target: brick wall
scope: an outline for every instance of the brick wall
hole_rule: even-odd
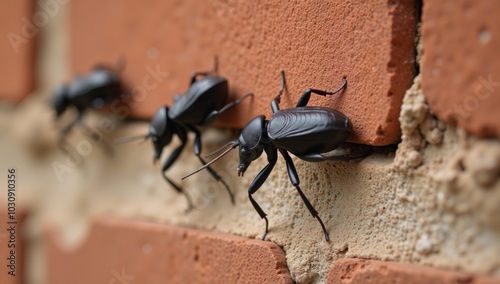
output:
[[[3,2],[0,7],[2,11],[2,23],[0,30],[2,36],[2,40],[0,44],[2,68],[0,70],[2,90],[0,92],[0,98],[3,100],[17,102],[29,94],[34,89],[35,73],[34,64],[36,43],[39,32],[40,26],[44,23],[44,19],[34,17],[35,7],[33,1],[27,0],[23,0],[13,4],[7,1]]]
[[[0,93],[4,106],[0,111],[2,168],[15,166],[20,170],[21,198],[29,210],[26,231],[18,240],[29,243],[24,278],[7,278],[8,283],[448,283],[500,283],[500,224],[497,217],[500,213],[500,143],[496,114],[498,83],[496,1],[343,1],[339,2],[263,1],[80,1],[49,0],[0,4],[5,23],[1,28],[4,40],[0,47],[2,83]],[[71,80],[75,74],[87,74],[97,62],[111,66],[124,58],[123,79],[135,95],[127,106],[132,118],[125,121],[112,110],[88,113],[84,122],[108,140],[147,132],[149,120],[159,106],[172,104],[173,94],[186,92],[191,72],[209,70],[215,55],[219,57],[219,74],[229,79],[231,100],[252,92],[254,97],[226,113],[203,133],[203,155],[234,139],[241,129],[254,115],[271,115],[270,102],[280,89],[280,70],[285,70],[287,85],[280,106],[291,109],[306,88],[333,90],[340,85],[344,76],[349,79],[346,91],[332,97],[312,97],[310,104],[338,109],[351,118],[355,130],[348,142],[377,146],[371,155],[359,161],[309,163],[293,157],[303,190],[323,220],[331,239],[327,243],[316,220],[310,215],[290,182],[281,157],[261,189],[253,195],[269,216],[269,233],[265,241],[260,240],[265,225],[248,201],[247,188],[267,162],[264,156],[253,163],[243,177],[236,176],[237,153],[231,153],[213,166],[236,196],[233,206],[223,186],[204,171],[182,182],[179,178],[200,166],[189,142],[179,160],[167,174],[192,195],[196,208],[186,214],[186,200],[162,180],[161,165],[152,165],[153,150],[150,143],[115,146],[112,158],[76,127],[67,139],[77,150],[77,162],[57,147],[57,136],[62,123],[54,124],[52,111],[46,104],[56,83]],[[164,151],[161,162],[180,144],[175,139]],[[65,114],[62,121],[69,121],[71,114]],[[2,267],[0,279],[7,275]]]

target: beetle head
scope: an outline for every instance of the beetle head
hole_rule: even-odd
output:
[[[69,102],[68,101],[68,86],[66,85],[60,85],[55,89],[52,102],[52,105],[56,113],[56,119],[60,117],[63,112],[65,111],[68,106]]]
[[[240,161],[237,168],[239,176],[242,176],[252,161],[260,157],[268,140],[265,128],[266,122],[264,115],[260,115],[251,120],[245,127],[239,136],[238,140],[230,142],[219,149],[208,155],[210,156],[225,150],[215,158],[198,169],[181,178],[184,179],[195,174],[208,167],[215,162],[234,149],[239,146],[239,151]]]
[[[156,161],[160,158],[162,151],[165,146],[169,144],[172,139],[173,133],[170,120],[168,116],[168,107],[164,106],[159,109],[154,115],[150,125],[149,132],[148,136],[151,137],[155,151],[154,157],[154,161]]]
[[[241,133],[238,139],[239,149],[239,153],[240,161],[237,169],[239,176],[243,176],[244,173],[252,161],[260,157],[263,151],[264,147],[263,143],[265,131],[265,117],[262,115],[260,115],[251,120],[245,127]]]

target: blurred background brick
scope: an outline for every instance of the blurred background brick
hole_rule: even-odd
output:
[[[427,99],[432,109],[439,118],[449,123],[455,124],[478,136],[500,136],[500,113],[498,109],[500,102],[500,58],[498,54],[500,47],[500,19],[497,12],[500,8],[500,2],[493,0],[476,1],[472,0],[465,0],[451,1],[425,1],[423,6],[422,35],[425,46],[422,68],[422,86]]]
[[[35,55],[36,39],[41,25],[49,17],[45,12],[38,13],[39,17],[34,18],[36,1],[30,0],[20,0],[18,1],[1,1],[0,6],[0,16],[2,23],[0,26],[0,34],[3,38],[0,42],[0,101],[19,102],[25,97],[34,89],[35,79]]]
[[[500,279],[475,276],[428,267],[417,265],[393,262],[358,259],[340,259],[335,262],[328,275],[328,284],[340,284],[344,283],[355,284],[381,284],[385,283],[402,284],[432,283],[437,284],[470,283],[479,284],[489,284],[500,283]]]

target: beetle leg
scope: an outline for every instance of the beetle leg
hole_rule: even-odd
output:
[[[286,162],[287,169],[289,177],[291,182],[297,190],[299,194],[312,216],[318,220],[323,230],[326,241],[329,241],[329,236],[321,218],[319,217],[318,213],[309,201],[305,195],[299,187],[300,181],[294,165],[292,160],[288,153],[285,150],[279,149],[280,152],[284,158]]]
[[[195,127],[190,125],[188,128],[195,133],[195,139],[193,149],[194,153],[198,158],[203,165],[206,165],[207,163],[201,156],[202,147],[201,136],[201,132]],[[233,204],[235,204],[234,196],[229,187],[227,183],[209,166],[208,165],[207,169],[214,178],[217,181],[222,183],[226,189],[230,197],[232,205]]]
[[[321,162],[327,160],[347,161],[357,158],[351,158],[351,157],[347,155],[333,156],[327,157],[319,153],[315,153],[313,154],[299,155],[295,155],[299,158],[305,161],[312,162]]]
[[[180,98],[182,96],[180,94],[176,93],[172,95],[172,98],[174,102]]]
[[[311,162],[321,162],[327,160],[345,161],[356,160],[364,158],[370,154],[372,153],[372,148],[369,149],[361,154],[354,155],[350,154],[336,155],[326,155],[318,153],[309,154],[303,155],[295,155],[299,158],[306,161]]]
[[[238,98],[238,99],[227,104],[219,110],[218,109],[218,114],[220,114],[227,110],[228,109],[233,107],[240,103],[244,100],[249,97],[253,97],[253,93],[249,93],[243,96],[244,97]]]
[[[197,80],[196,80],[198,76],[204,76],[204,77],[209,75],[212,73],[209,71],[205,72],[196,72],[192,73],[190,81],[190,86],[194,84]]]
[[[269,164],[265,166],[254,179],[250,185],[248,189],[248,193],[250,201],[254,208],[262,219],[265,219],[266,224],[265,231],[261,239],[264,240],[268,232],[268,220],[266,216],[267,215],[253,198],[252,196],[262,185],[268,177],[272,171],[276,163],[277,159],[277,153],[275,148],[271,146],[265,148],[268,159]]]
[[[195,72],[191,75],[190,84],[191,85],[195,83],[196,81],[197,76],[207,76],[211,74],[215,74],[216,76],[218,69],[218,57],[216,56],[214,56],[214,61],[212,69],[208,71],[202,72]]]
[[[271,108],[273,113],[275,113],[280,110],[279,105],[281,100],[281,96],[284,90],[285,86],[285,79],[284,70],[281,70],[281,74],[282,78],[281,86],[277,96],[275,97],[271,103]]]
[[[76,124],[82,121],[83,114],[80,112],[78,112],[78,113],[74,120],[72,121],[61,129],[58,137],[59,143],[65,142],[65,139],[69,132],[75,124]]]
[[[82,162],[82,158],[78,154],[76,150],[71,144],[66,141],[66,137],[69,133],[75,124],[80,123],[83,119],[83,112],[79,110],[78,109],[78,113],[74,120],[70,122],[70,123],[63,127],[59,133],[58,140],[58,146],[60,149],[62,151],[69,157],[73,158],[75,161],[75,163],[79,164]]]
[[[230,108],[231,108],[242,102],[244,100],[249,97],[253,97],[253,93],[249,93],[244,96],[238,99],[227,104],[219,110],[215,110],[208,114],[206,118],[199,124],[201,125],[205,125],[209,124],[215,120],[219,115]]]
[[[183,131],[178,131],[176,132],[179,137],[181,141],[181,145],[178,146],[172,153],[168,158],[164,164],[162,170],[162,175],[167,182],[178,192],[184,195],[186,198],[188,205],[188,209],[187,207],[186,212],[188,212],[192,209],[194,208],[192,200],[186,191],[185,191],[179,186],[175,183],[166,175],[166,171],[173,165],[180,155],[186,144],[187,140],[187,134]]]
[[[66,150],[67,149],[63,147],[66,145],[70,148],[74,148],[68,144],[66,140],[66,136],[67,136],[75,124],[80,123],[83,119],[83,114],[79,109],[77,116],[70,123],[63,127],[59,133],[58,142],[59,148],[68,154],[69,154],[70,151]]]
[[[347,78],[344,77],[344,81],[343,83],[337,90],[330,92],[322,90],[314,89],[308,89],[304,91],[296,105],[296,107],[303,107],[307,105],[309,101],[311,94],[312,93],[323,96],[329,95],[333,95],[339,92],[343,89],[344,89],[347,84]]]

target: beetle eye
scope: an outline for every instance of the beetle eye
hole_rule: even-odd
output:
[[[249,158],[251,155],[251,153],[249,149],[245,147],[242,147],[240,150],[240,156],[245,159]]]

